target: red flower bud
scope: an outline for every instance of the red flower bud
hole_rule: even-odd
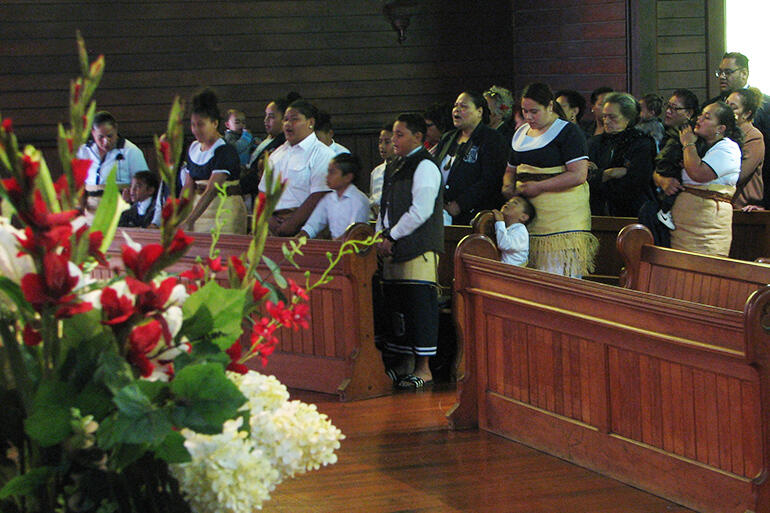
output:
[[[29,324],[25,324],[22,337],[25,345],[30,346],[35,346],[39,344],[42,340],[42,335]]]
[[[256,304],[258,302],[271,291],[267,288],[262,286],[258,280],[254,285],[253,292],[253,299]]]
[[[229,258],[230,266],[235,272],[241,282],[243,280],[246,274],[246,269],[241,260],[241,259],[235,256],[232,256]]]
[[[82,85],[79,81],[75,83],[74,88],[73,99],[73,103],[77,104],[78,103],[80,99],[80,95],[82,87]]]
[[[7,118],[2,120],[2,129],[7,133],[12,133],[13,131],[13,127],[12,120],[11,118]]]
[[[167,166],[171,167],[172,164],[171,159],[170,145],[168,141],[162,140],[159,144],[159,150],[162,155],[165,162]]]
[[[256,199],[256,203],[257,207],[256,211],[256,215],[258,219],[260,218],[265,209],[266,203],[266,196],[264,192],[259,192],[259,193]]]
[[[75,187],[79,188],[83,186],[85,182],[90,168],[92,163],[90,160],[84,159],[80,159],[74,158],[71,162],[72,167],[73,177],[75,181]],[[69,141],[71,145],[71,140],[69,140]]]

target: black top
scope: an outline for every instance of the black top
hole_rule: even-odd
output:
[[[512,143],[512,150],[509,160],[510,166],[517,166],[521,164],[525,164],[543,168],[560,166],[588,155],[585,138],[579,127],[572,123],[559,119],[545,133],[536,138],[531,138],[525,135],[530,125],[526,124],[521,126],[514,135]]]
[[[447,155],[454,155],[444,188],[444,202],[456,201],[462,210],[457,216],[453,216],[453,224],[469,225],[476,213],[482,210],[501,208],[503,200],[501,193],[502,182],[508,150],[501,133],[479,122],[467,142],[457,145],[457,139],[460,134],[460,130],[453,130],[445,134],[439,143],[436,153],[435,162],[440,168]]]
[[[252,165],[246,169],[240,180],[240,186],[242,194],[257,194],[259,185],[261,178],[261,174],[258,169],[258,164],[265,152],[270,152],[282,145],[285,141],[285,136],[282,131],[279,135],[272,139],[270,143],[260,150],[256,156],[252,154]]]
[[[600,169],[589,178],[592,215],[607,215],[625,217],[637,217],[640,208],[645,201],[654,198],[652,180],[653,164],[656,152],[655,141],[649,136],[632,127],[618,133],[607,133],[592,137],[588,142],[589,158]],[[628,170],[623,177],[610,179],[602,183],[603,170],[614,167],[624,167]]]
[[[221,143],[216,147],[208,161],[201,163],[197,163],[192,159],[191,154],[192,150],[198,149],[200,143],[193,142],[188,149],[186,163],[186,167],[191,178],[196,181],[209,179],[213,171],[218,170],[224,170],[228,172],[229,176],[228,180],[237,180],[240,175],[240,161],[237,153],[235,149],[220,139]]]

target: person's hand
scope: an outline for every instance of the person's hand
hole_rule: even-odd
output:
[[[380,256],[391,256],[392,254],[393,243],[390,239],[383,238],[383,240],[377,244],[377,251]]]
[[[671,177],[665,177],[661,176],[659,179],[659,186],[667,196],[673,195],[685,189],[681,184],[680,181],[675,178]]]
[[[502,213],[498,210],[496,209],[492,211],[496,222],[500,221],[504,221],[504,219]]]
[[[457,216],[461,211],[459,204],[455,201],[451,201],[447,203],[445,203],[444,208],[449,214],[453,216]]]
[[[269,230],[271,234],[276,235],[279,233],[279,229],[281,225],[282,224],[280,220],[274,216],[271,216],[268,220],[268,224]]]
[[[747,205],[740,209],[744,212],[752,212],[765,211],[767,210],[762,207],[757,205]]]
[[[685,145],[694,144],[697,140],[697,135],[693,133],[692,127],[688,124],[690,123],[686,123],[681,126],[679,130],[680,142],[684,148]]]
[[[621,178],[627,174],[627,167],[614,167],[612,168],[608,168],[603,171],[602,181],[605,182],[611,179],[616,179]]]
[[[598,167],[596,164],[589,160],[588,163],[588,171],[589,173],[598,171]]]
[[[505,199],[509,199],[513,197],[514,196],[516,191],[515,184],[511,183],[513,184],[504,185],[501,192]]]
[[[540,188],[539,182],[524,182],[516,189],[515,193],[525,197],[534,197],[540,194],[542,191]]]

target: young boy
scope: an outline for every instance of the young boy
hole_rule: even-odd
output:
[[[241,165],[243,166],[247,165],[252,151],[260,141],[253,136],[246,128],[246,118],[244,112],[233,109],[227,111],[226,131],[224,138],[227,143],[233,145],[238,153]]]
[[[304,235],[309,238],[316,238],[328,226],[333,240],[343,236],[348,226],[358,222],[367,222],[369,217],[369,201],[366,195],[353,184],[361,169],[360,161],[355,155],[344,153],[333,158],[328,165],[327,185],[332,191],[324,196],[317,205],[299,233],[300,236]]]
[[[350,154],[350,152],[347,148],[333,140],[334,132],[332,125],[330,114],[324,111],[319,111],[314,131],[317,138],[322,142],[331,148],[335,156],[345,153]]]
[[[533,205],[527,198],[518,195],[513,197],[502,206],[501,210],[494,210],[496,239],[498,247],[501,252],[502,262],[513,265],[522,266],[527,265],[529,249],[529,236],[526,226],[535,218],[535,211]]]
[[[384,161],[372,170],[370,176],[370,206],[372,215],[371,219],[376,219],[379,213],[385,169],[388,163],[390,163],[395,157],[392,141],[393,131],[392,133],[392,123],[384,125],[380,132],[378,143],[378,147],[380,156]]]
[[[157,177],[149,171],[139,171],[132,178],[129,190],[129,195],[131,203],[131,207],[122,213],[119,222],[119,226],[124,227],[140,227],[145,228],[152,222],[155,210],[155,204],[154,197],[159,185],[159,181]]]

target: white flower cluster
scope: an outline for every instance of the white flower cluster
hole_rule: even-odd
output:
[[[250,371],[246,374],[228,373],[229,377],[248,399],[242,410],[248,410],[250,417],[250,433],[238,431],[242,424],[242,419],[227,421],[220,435],[201,435],[184,429],[185,443],[192,457],[192,462],[171,467],[188,497],[193,511],[201,513],[215,511],[228,513],[245,512],[260,509],[274,487],[284,479],[337,461],[336,450],[344,436],[329,420],[327,416],[319,413],[315,406],[296,401],[288,401],[288,390],[276,378]]]

